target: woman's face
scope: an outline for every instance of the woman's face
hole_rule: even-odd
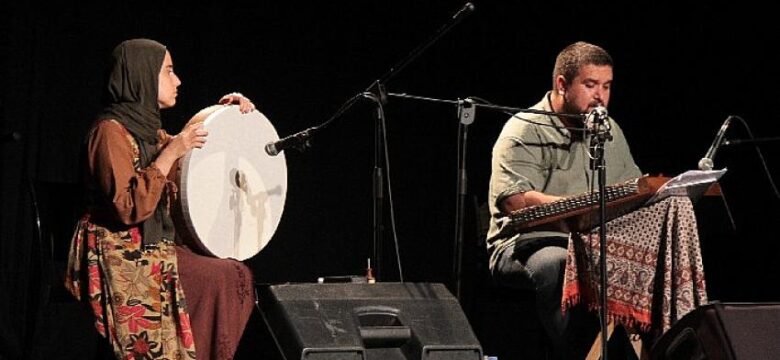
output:
[[[181,84],[180,80],[173,70],[173,62],[170,53],[166,51],[165,57],[158,78],[158,102],[160,109],[169,108],[175,106],[177,94],[177,89]]]

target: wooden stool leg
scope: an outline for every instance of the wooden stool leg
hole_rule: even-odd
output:
[[[649,359],[649,353],[643,347],[643,343],[640,336],[632,336],[631,334],[627,334],[633,351],[637,358],[641,360]],[[601,357],[602,348],[601,343],[601,332],[598,333],[585,360],[599,360]],[[615,328],[614,323],[608,323],[607,336],[608,341],[611,341]]]
[[[602,332],[600,331],[596,337],[586,358],[586,360],[596,360],[600,359],[602,350],[601,341]],[[607,329],[607,340],[611,337],[614,331],[614,324],[609,322]]]
[[[641,356],[643,355],[642,349],[643,351],[643,343],[640,337],[638,336],[631,336],[629,333],[629,339],[631,343],[633,350],[636,355],[638,359],[645,359]]]

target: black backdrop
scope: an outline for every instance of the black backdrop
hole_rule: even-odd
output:
[[[164,113],[165,128],[175,134],[192,113],[234,90],[250,96],[283,136],[323,122],[348,98],[362,90],[446,22],[463,3],[458,1],[357,1],[347,0],[310,3],[290,1],[178,6],[160,2],[148,7],[137,4],[4,4],[0,32],[2,88],[0,123],[3,134],[18,131],[24,139],[2,143],[1,243],[0,344],[12,354],[21,347],[40,275],[31,270],[36,259],[30,201],[26,188],[28,182],[76,183],[77,148],[98,106],[104,60],[121,39],[149,37],[168,45],[182,83],[178,106]],[[775,110],[778,54],[773,48],[778,27],[767,10],[742,4],[678,6],[593,3],[557,6],[516,1],[475,1],[476,11],[388,84],[389,91],[453,99],[476,95],[501,104],[528,108],[550,87],[553,58],[563,46],[581,39],[604,46],[616,61],[614,90],[610,110],[628,136],[635,159],[644,172],[672,175],[694,168],[727,115],[741,115],[758,137],[780,136]],[[271,244],[249,262],[259,282],[314,281],[318,276],[360,274],[371,251],[372,225],[373,109],[362,103],[313,140],[313,148],[304,154],[287,153],[289,184],[284,216]],[[455,218],[457,117],[453,106],[390,99],[387,109],[391,179],[405,281],[450,282]],[[715,163],[730,168],[722,183],[739,230],[730,231],[721,202],[709,201],[698,208],[711,298],[733,301],[778,300],[778,273],[772,266],[779,248],[772,224],[778,219],[778,203],[752,146],[722,148]],[[468,139],[468,193],[479,202],[485,202],[492,144],[507,116],[479,109]],[[777,174],[779,143],[767,143],[762,146],[771,173]],[[746,137],[742,124],[733,123],[728,138]],[[399,278],[392,261],[382,266],[389,280]]]

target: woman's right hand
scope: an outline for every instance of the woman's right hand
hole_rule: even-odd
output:
[[[174,152],[175,160],[183,156],[190,150],[194,148],[201,148],[204,146],[208,132],[204,127],[202,122],[200,123],[195,123],[187,125],[178,135],[174,136],[163,150],[163,152],[168,151]]]
[[[202,122],[196,122],[188,125],[177,135],[172,138],[162,150],[155,163],[162,173],[167,176],[174,162],[193,148],[201,148],[204,146],[208,132],[204,127]]]

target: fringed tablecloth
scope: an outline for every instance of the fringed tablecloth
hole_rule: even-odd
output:
[[[608,319],[634,333],[650,333],[658,336],[669,329],[674,322],[700,305],[707,302],[703,266],[695,216],[690,198],[681,196],[673,196],[607,222],[607,299]],[[585,301],[590,310],[600,309],[599,232],[598,226],[588,234],[574,234],[570,237],[564,283],[562,305],[564,311],[581,301]]]

